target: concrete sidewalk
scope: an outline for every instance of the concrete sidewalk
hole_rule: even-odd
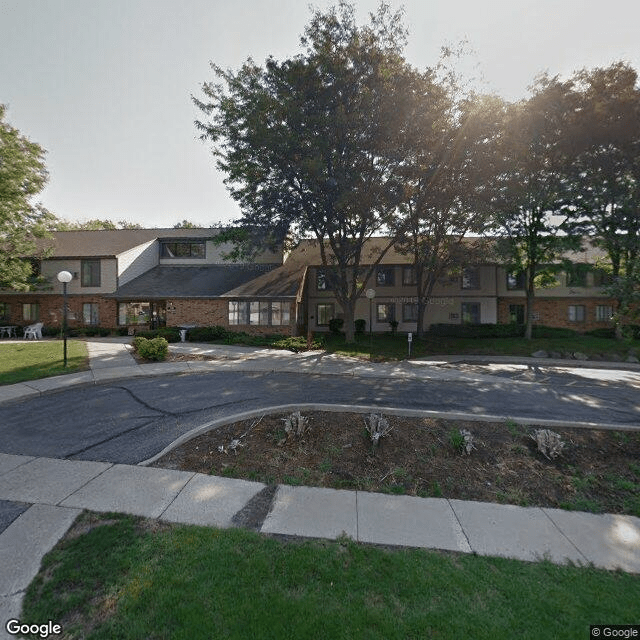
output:
[[[640,519],[631,516],[603,515],[452,500],[290,486],[268,487],[258,483],[148,467],[0,454],[0,622],[18,616],[25,589],[39,569],[42,556],[53,547],[83,509],[121,512],[169,521],[219,527],[248,526],[264,533],[333,539],[345,533],[356,541],[387,545],[431,548],[532,561],[545,557],[557,563],[568,561],[640,574]],[[297,354],[279,351],[219,345],[171,344],[172,352],[214,356],[217,360],[138,364],[128,351],[129,338],[89,340],[90,371],[0,387],[0,400],[16,400],[81,384],[92,384],[120,378],[222,370],[283,371],[388,378],[491,380],[491,374],[457,371],[442,366],[460,361],[460,357],[381,364],[316,352]],[[631,384],[640,383],[640,366],[562,361],[558,365],[582,366],[583,376],[601,379],[622,368]],[[465,362],[494,362],[493,367],[554,366],[552,360],[461,358]],[[0,638],[7,637],[2,624]]]
[[[251,523],[251,528],[264,533],[315,538],[334,539],[344,534],[362,543],[437,549],[533,561],[545,558],[557,563],[569,562],[640,574],[640,518],[620,515],[604,515],[453,500],[304,487],[278,486],[275,490],[259,483],[158,468],[0,454],[0,500],[13,511],[12,521],[0,535],[0,622],[18,616],[25,589],[38,571],[42,556],[53,547],[82,510],[125,513],[173,522],[226,528]]]

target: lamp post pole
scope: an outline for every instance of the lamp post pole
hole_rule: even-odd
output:
[[[369,324],[370,330],[370,359],[372,355],[372,306],[373,300],[375,296],[375,290],[371,288],[366,290],[365,295],[369,299],[370,313],[370,320]]]
[[[71,273],[66,271],[62,271],[57,274],[57,278],[63,285],[63,341],[64,345],[63,349],[64,359],[64,368],[68,367],[67,366],[67,293],[67,284],[71,281],[72,277]]]

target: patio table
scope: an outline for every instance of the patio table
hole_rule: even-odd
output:
[[[9,326],[0,326],[0,338],[4,337],[5,331],[7,334],[7,338],[16,337],[16,332],[17,326],[13,325]]]

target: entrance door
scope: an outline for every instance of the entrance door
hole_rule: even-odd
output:
[[[166,326],[166,301],[152,301],[150,304],[150,329],[156,329]]]

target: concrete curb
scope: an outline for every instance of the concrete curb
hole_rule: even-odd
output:
[[[341,413],[383,413],[394,416],[413,417],[421,417],[484,422],[503,422],[507,420],[513,420],[521,425],[563,428],[577,428],[594,429],[640,431],[640,425],[628,425],[582,422],[572,422],[556,420],[539,420],[511,415],[503,416],[457,412],[444,412],[425,410],[415,410],[390,407],[312,403],[295,403],[297,404],[273,405],[256,410],[246,411],[205,423],[184,434],[157,454],[146,460],[139,462],[139,466],[148,466],[174,449],[202,434],[228,424],[265,415],[297,411],[323,411]]]

